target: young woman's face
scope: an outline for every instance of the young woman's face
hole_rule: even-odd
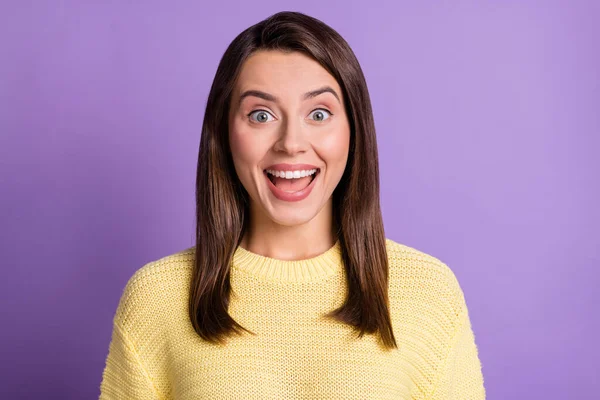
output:
[[[318,62],[299,52],[287,53],[261,50],[255,53],[244,63],[232,94],[229,117],[229,139],[235,168],[239,178],[251,198],[251,207],[258,207],[261,214],[265,214],[276,223],[289,226],[309,221],[322,210],[330,211],[331,195],[342,177],[348,158],[350,135],[350,129],[341,90],[335,79]],[[266,169],[278,175],[294,176],[294,170],[299,170],[300,178],[286,179],[268,174]],[[315,174],[303,177],[307,172],[312,173],[314,169],[319,169]]]

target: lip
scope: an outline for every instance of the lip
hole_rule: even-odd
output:
[[[266,168],[265,169],[281,171],[291,171],[304,170],[319,169],[318,167],[313,165],[307,164],[293,164],[281,163],[279,164],[275,164],[270,166]]]
[[[267,174],[266,169],[263,173],[268,186],[274,196],[278,199],[283,201],[294,202],[302,200],[309,196],[320,174],[320,169],[316,168],[318,169],[313,180],[311,182],[307,187],[297,192],[289,193],[278,188],[272,183]],[[301,164],[304,168],[307,164]],[[317,167],[307,168],[308,169],[313,169]]]

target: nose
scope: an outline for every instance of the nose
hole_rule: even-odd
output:
[[[278,139],[274,146],[274,150],[291,154],[297,154],[295,153],[306,151],[308,147],[308,143],[306,135],[307,133],[307,127],[303,125],[302,121],[298,121],[298,119],[292,118],[287,118],[285,123],[280,125],[281,127]]]

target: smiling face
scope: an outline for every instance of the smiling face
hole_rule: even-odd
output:
[[[303,53],[297,52],[286,53],[273,50],[261,50],[252,54],[243,65],[232,94],[229,116],[229,138],[233,160],[238,177],[251,198],[250,210],[253,222],[263,224],[273,223],[288,226],[310,223],[315,230],[331,222],[331,197],[345,170],[349,151],[350,129],[341,89],[336,80],[319,63]],[[293,169],[305,170],[318,169],[313,181],[311,176],[291,180],[267,175],[266,169],[278,176],[286,167],[277,164],[286,164]],[[309,189],[302,190],[309,183]]]

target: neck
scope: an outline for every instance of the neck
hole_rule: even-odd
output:
[[[316,254],[302,259],[286,260],[273,258],[249,251],[240,246],[235,251],[232,262],[232,271],[242,271],[255,277],[256,279],[263,280],[283,282],[313,282],[322,281],[335,274],[344,274],[343,268],[342,253],[340,242],[337,240],[333,246],[320,254]]]
[[[317,215],[303,223],[290,223],[285,225],[275,222],[272,217],[265,214],[256,212],[257,207],[251,207],[249,223],[249,227],[245,233],[240,244],[241,247],[253,253],[280,260],[300,260],[310,258],[323,253],[332,247],[338,239],[336,235],[336,228],[333,223],[332,212],[332,204],[331,199]],[[295,217],[301,213],[292,214],[288,211],[282,209],[281,213],[288,212],[287,220],[291,214]]]

